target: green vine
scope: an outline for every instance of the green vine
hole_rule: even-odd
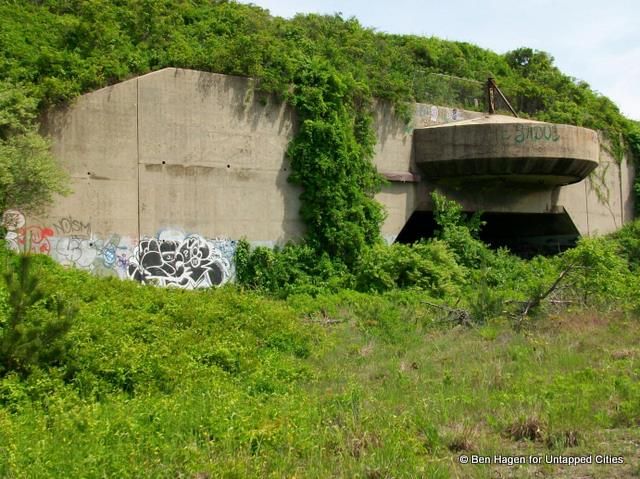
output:
[[[307,242],[320,252],[324,252],[348,265],[354,264],[365,247],[378,241],[380,237],[380,226],[385,216],[382,207],[373,197],[383,183],[372,162],[375,137],[371,127],[371,93],[365,85],[354,80],[350,74],[340,74],[327,61],[313,60],[303,65],[294,81],[294,89],[289,98],[290,104],[295,107],[300,119],[299,131],[290,144],[287,152],[292,166],[290,181],[303,187],[303,191],[300,197],[302,204],[300,214],[307,227]]]
[[[630,150],[632,159],[634,163],[637,172],[638,168],[640,168],[640,122],[630,122],[631,126],[625,138]],[[636,216],[640,216],[640,176],[636,173],[634,181],[635,203],[635,212]]]

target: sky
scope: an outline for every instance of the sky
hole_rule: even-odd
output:
[[[478,0],[397,0],[393,1],[373,0],[336,1],[332,0],[241,0],[241,3],[251,3],[267,9],[274,15],[290,18],[297,13],[341,13],[344,18],[356,17],[363,26],[373,28],[380,32],[434,36],[449,40],[464,41],[501,53],[521,47],[529,47],[548,52],[554,57],[556,66],[565,74],[587,82],[594,90],[612,99],[626,116],[640,121],[640,0]]]

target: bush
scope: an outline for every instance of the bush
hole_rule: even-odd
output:
[[[503,289],[490,286],[488,279],[488,272],[486,268],[482,270],[481,275],[473,284],[473,292],[468,293],[467,300],[470,314],[473,320],[478,323],[483,323],[501,316],[504,308],[504,303],[506,295]]]
[[[490,263],[493,254],[486,244],[480,241],[477,237],[482,226],[481,215],[477,213],[469,217],[464,214],[460,205],[437,192],[433,192],[432,197],[434,208],[434,218],[440,229],[435,234],[452,249],[458,263],[467,268],[477,269]]]
[[[568,284],[572,288],[572,292],[584,305],[603,306],[611,306],[620,305],[632,300],[637,291],[637,280],[636,275],[630,273],[629,266],[624,257],[619,254],[619,245],[613,240],[609,238],[582,238],[574,249],[568,250],[563,256],[563,264],[572,266],[572,271],[568,279]]]
[[[436,297],[455,296],[460,295],[460,288],[464,281],[464,271],[456,262],[454,255],[444,242],[435,240],[427,242],[420,242],[413,245],[395,244],[390,246],[382,245],[377,245],[366,250],[354,273],[356,278],[356,289],[365,292],[382,292],[397,288],[414,288],[424,290]]]
[[[60,194],[66,194],[70,191],[67,186],[68,176],[49,150],[49,142],[33,131],[25,134],[14,135],[5,140],[0,137],[0,213],[9,208],[17,208],[26,212],[40,212],[43,207],[51,202],[55,193]]]
[[[284,297],[294,293],[308,293],[314,295],[322,291],[333,291],[351,285],[351,276],[345,265],[338,261],[332,261],[326,253],[318,253],[316,249],[304,243],[299,245],[289,244],[281,248],[256,247],[253,250],[245,239],[238,242],[235,258],[236,262],[236,276],[239,283],[244,286],[266,292],[276,293]]]
[[[635,221],[625,225],[618,231],[611,235],[611,239],[619,245],[619,253],[628,261],[631,268],[637,270],[640,266],[640,221]]]

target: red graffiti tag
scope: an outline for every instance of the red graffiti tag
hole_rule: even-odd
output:
[[[51,248],[48,238],[53,236],[54,232],[51,228],[36,226],[31,226],[18,229],[18,244],[24,248],[26,246],[30,252],[45,254],[49,255]]]

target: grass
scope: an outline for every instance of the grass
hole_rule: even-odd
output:
[[[467,478],[514,477],[638,477],[640,432],[640,322],[631,315],[574,310],[530,322],[517,333],[509,323],[495,320],[474,328],[439,323],[417,293],[371,295],[348,292],[318,297],[294,296],[284,303],[232,288],[201,292],[162,290],[119,281],[95,279],[76,271],[60,270],[43,260],[42,281],[79,304],[79,318],[69,334],[73,345],[64,364],[23,377],[8,374],[0,382],[0,476],[12,478],[65,477],[178,477],[203,479],[217,477],[347,477],[380,478],[392,477]],[[459,455],[623,455],[623,465],[549,466],[462,465]]]

